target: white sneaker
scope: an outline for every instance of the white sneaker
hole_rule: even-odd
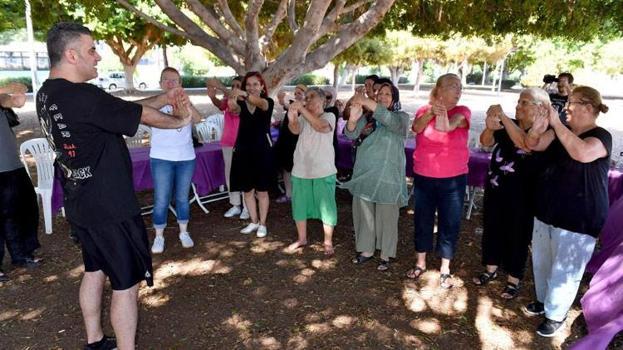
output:
[[[262,238],[266,236],[267,234],[267,230],[266,226],[262,225],[259,225],[256,235],[258,238]]]
[[[241,210],[239,206],[232,206],[224,215],[225,218],[230,218],[239,215],[241,212]]]
[[[160,235],[156,235],[153,244],[151,248],[151,252],[154,254],[159,254],[163,252],[164,251],[165,241],[164,237]]]
[[[243,220],[248,220],[250,217],[250,215],[247,209],[245,208],[243,208],[242,213],[241,213],[239,218]]]
[[[244,228],[240,231],[243,234],[249,234],[257,230],[261,226],[258,224],[254,223],[250,223]]]
[[[179,238],[184,248],[190,248],[194,246],[194,243],[188,232],[183,232],[179,234]]]

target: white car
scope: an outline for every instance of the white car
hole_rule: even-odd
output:
[[[108,72],[110,73],[105,73],[100,76],[91,82],[103,89],[106,89],[111,91],[119,89],[126,89],[125,72]],[[147,89],[148,85],[147,82],[135,76],[134,82],[134,86],[142,90]]]

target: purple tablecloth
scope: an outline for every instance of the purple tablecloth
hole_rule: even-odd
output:
[[[589,289],[581,300],[584,317],[588,326],[589,334],[574,344],[572,349],[592,350],[605,349],[610,341],[619,331],[623,330],[623,196],[611,205],[606,223],[600,236],[601,247],[598,253],[592,258],[587,267],[587,271],[596,272],[591,281]]]
[[[492,154],[478,150],[470,151],[470,156],[468,166],[469,170],[467,182],[468,186],[483,187],[486,181],[487,173],[491,155]],[[351,140],[342,135],[338,135],[338,152],[336,164],[338,168],[345,169],[352,169],[353,166]],[[413,168],[413,154],[415,147],[415,139],[407,139],[405,143],[406,169],[406,176],[410,177],[414,177]]]
[[[209,143],[195,149],[196,157],[196,165],[192,180],[196,187],[197,191],[200,195],[207,195],[222,185],[225,185],[224,162],[220,144],[217,142],[213,143]],[[133,174],[133,183],[136,192],[153,189],[153,183],[151,175],[149,157],[149,147],[130,148],[130,155],[132,160]],[[52,202],[52,212],[56,214],[63,205],[63,197],[62,188],[59,179],[56,178],[53,185]]]

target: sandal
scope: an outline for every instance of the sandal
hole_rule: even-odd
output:
[[[515,284],[510,282],[507,282],[507,284],[501,295],[500,295],[503,299],[510,300],[514,299],[519,293],[520,288],[520,284],[519,283]]]
[[[415,268],[409,270],[406,274],[406,278],[407,277],[411,279],[418,279],[426,270],[426,268],[422,268],[418,266],[413,267]]]
[[[449,289],[453,287],[453,285],[451,280],[452,276],[449,274],[441,274],[440,277],[440,287],[444,289]]]
[[[374,256],[373,255],[368,257],[361,255],[363,254],[358,254],[356,257],[351,260],[353,264],[359,265],[364,263],[374,258]]]
[[[387,271],[389,268],[390,261],[388,260],[381,259],[379,265],[377,266],[377,270],[382,271]]]
[[[498,277],[497,270],[493,272],[489,272],[485,271],[480,274],[477,278],[473,278],[474,285],[475,284],[479,286],[484,286],[493,280],[494,280]]]

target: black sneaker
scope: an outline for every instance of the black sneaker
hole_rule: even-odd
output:
[[[0,283],[2,282],[6,282],[10,280],[8,276],[8,275],[5,274],[1,268],[0,271]]]
[[[24,268],[33,269],[39,267],[41,263],[41,260],[36,258],[32,258],[28,257],[20,261],[14,262],[11,263],[16,267],[20,267]]]
[[[84,350],[112,350],[117,349],[116,339],[114,337],[104,336],[100,341],[92,343],[85,345]]]
[[[523,311],[527,314],[533,316],[543,315],[545,312],[544,308],[544,304],[538,301],[534,301],[523,308]]]
[[[547,318],[546,317],[542,323],[541,323],[537,329],[537,334],[544,337],[553,337],[559,330],[563,328],[564,320],[559,322],[560,321],[555,321]]]

